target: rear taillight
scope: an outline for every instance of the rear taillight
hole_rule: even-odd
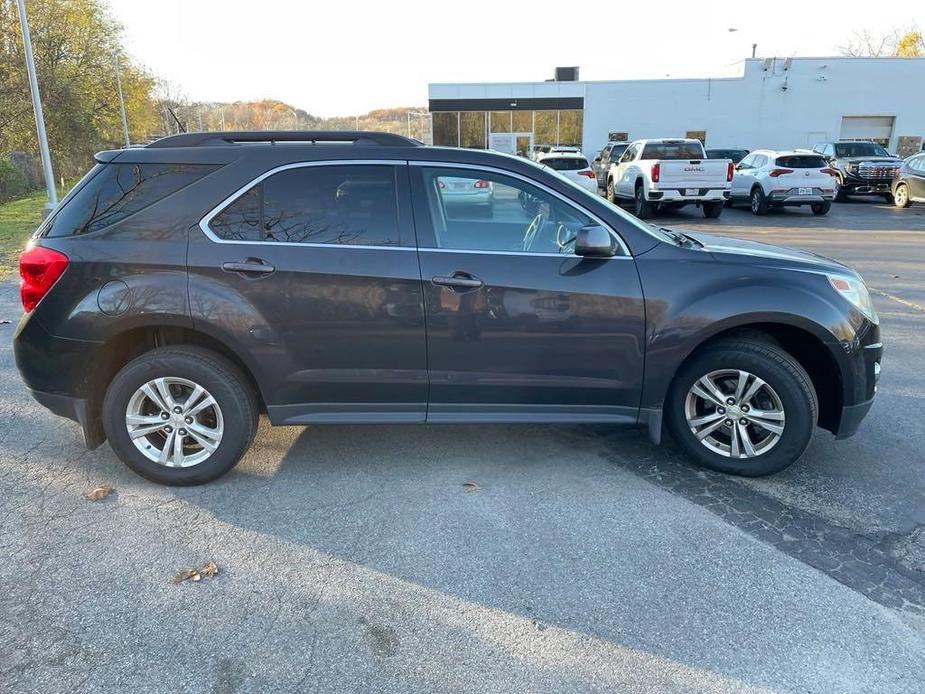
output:
[[[658,183],[660,179],[660,163],[657,162],[652,165],[651,170],[651,181],[654,183]]]
[[[830,168],[824,168],[820,170],[821,173],[826,174],[831,176],[835,176],[836,175],[836,171]]]
[[[734,172],[734,164],[730,161],[727,166],[727,182],[731,182],[733,180]]]
[[[587,169],[589,170],[583,170],[578,172],[578,175],[583,176],[590,178],[595,178],[595,174],[593,170]]]
[[[477,180],[474,184],[474,188],[479,189],[485,189],[489,188],[490,184],[487,180]]]
[[[769,172],[769,177],[778,177],[785,174],[791,174],[795,172],[790,169],[774,169]]]
[[[38,304],[64,272],[68,265],[68,258],[62,253],[55,250],[39,246],[29,246],[20,257],[19,270],[21,279],[20,286],[20,294],[23,307],[26,312],[32,311]]]

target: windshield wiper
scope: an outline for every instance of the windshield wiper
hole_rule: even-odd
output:
[[[679,246],[694,245],[699,247],[703,247],[702,243],[693,237],[684,233],[665,227],[652,224],[652,226],[668,236]]]

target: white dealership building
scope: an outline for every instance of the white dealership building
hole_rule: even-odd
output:
[[[863,57],[748,58],[742,76],[729,78],[579,81],[577,68],[557,68],[557,79],[538,82],[496,83],[435,83],[428,86],[434,144],[525,152],[535,145],[565,144],[580,145],[587,155],[597,151],[609,140],[661,137],[696,137],[715,148],[804,148],[820,141],[857,138],[875,140],[904,156],[921,149],[925,130],[925,58]]]

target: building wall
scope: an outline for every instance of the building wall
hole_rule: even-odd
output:
[[[630,139],[653,137],[683,137],[688,131],[705,130],[708,147],[778,148],[807,147],[820,140],[840,138],[843,116],[890,116],[896,118],[888,147],[895,150],[899,136],[925,137],[925,58],[794,58],[786,70],[784,59],[772,59],[768,70],[764,70],[765,59],[747,59],[742,77],[716,79],[514,83],[500,84],[430,84],[430,99],[471,98],[584,97],[583,150],[589,154],[605,145],[609,131],[627,132]]]

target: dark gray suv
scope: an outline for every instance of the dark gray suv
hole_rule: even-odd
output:
[[[816,255],[748,242],[651,226],[527,160],[488,152],[428,147],[398,136],[375,132],[184,133],[142,148],[99,153],[96,165],[36,232],[20,261],[24,314],[15,333],[16,364],[34,397],[53,411],[80,423],[89,448],[108,442],[128,467],[164,484],[200,484],[229,471],[249,448],[260,412],[274,424],[455,422],[640,423],[657,444],[666,429],[699,465],[744,476],[780,471],[803,453],[817,424],[842,438],[853,434],[873,402],[882,351],[877,320],[866,287],[855,271]]]

